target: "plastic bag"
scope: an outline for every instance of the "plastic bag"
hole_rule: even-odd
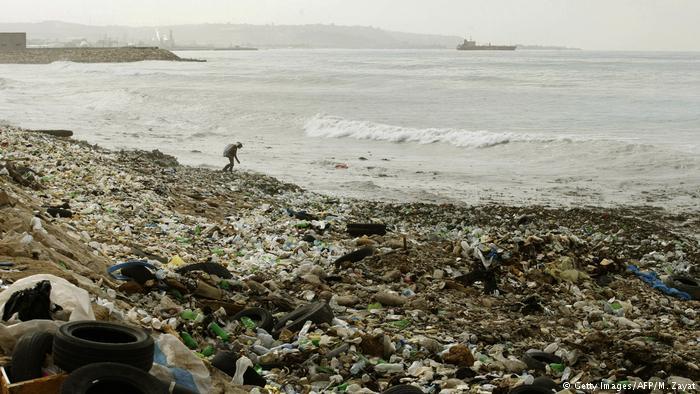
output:
[[[19,280],[0,293],[0,309],[4,310],[5,305],[10,298],[12,294],[18,291],[34,287],[38,283],[47,279],[51,284],[50,300],[55,304],[60,306],[66,311],[70,313],[69,321],[86,320],[96,320],[91,305],[89,293],[85,290],[74,285],[62,278],[48,274],[39,274],[23,278]]]
[[[176,337],[170,334],[162,334],[155,339],[154,363],[150,373],[162,380],[167,381],[173,381],[182,386],[200,393],[209,393],[212,385],[209,371],[202,361]]]

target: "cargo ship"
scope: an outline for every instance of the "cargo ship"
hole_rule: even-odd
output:
[[[498,45],[491,45],[490,43],[487,45],[477,45],[476,42],[470,39],[469,40],[465,39],[463,43],[457,46],[457,50],[511,50],[511,51],[516,49],[516,46]]]

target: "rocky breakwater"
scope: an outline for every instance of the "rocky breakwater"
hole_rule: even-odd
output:
[[[8,51],[0,51],[0,64],[46,64],[59,61],[66,61],[84,63],[110,63],[133,62],[149,60],[178,61],[191,61],[191,59],[183,59],[171,52],[167,50],[154,47],[121,47],[117,48],[31,48],[22,50]]]
[[[68,140],[6,127],[0,128],[0,261],[6,263],[0,270],[2,289],[20,278],[46,271],[65,278],[90,292],[97,318],[139,325],[155,336],[169,333],[181,339],[208,367],[211,392],[381,392],[392,386],[411,385],[424,392],[446,393],[475,392],[505,393],[524,385],[562,390],[589,384],[655,384],[648,392],[668,392],[675,383],[691,389],[700,379],[699,302],[690,296],[700,257],[697,213],[674,214],[641,207],[557,209],[540,207],[466,206],[367,202],[319,195],[263,175],[239,171],[232,174],[178,165],[175,159],[159,152],[113,152]],[[142,269],[122,270],[118,277],[107,274],[107,268],[135,258],[149,265]],[[665,285],[674,274],[686,278],[680,290]],[[249,369],[237,374],[234,365]]]

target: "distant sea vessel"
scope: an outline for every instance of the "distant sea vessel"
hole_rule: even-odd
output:
[[[463,43],[457,46],[457,50],[515,50],[517,46],[493,45],[490,44],[486,45],[477,45],[476,42],[470,39],[469,40],[465,39]]]

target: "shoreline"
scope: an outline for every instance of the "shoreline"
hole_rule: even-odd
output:
[[[442,197],[435,201],[426,200],[422,201],[413,196],[405,199],[391,199],[387,202],[367,197],[342,197],[334,194],[314,191],[292,182],[281,181],[278,177],[258,171],[245,169],[241,170],[240,164],[233,174],[242,174],[248,179],[259,179],[272,183],[278,183],[284,190],[295,190],[329,199],[340,199],[358,204],[366,204],[376,206],[387,206],[393,209],[400,206],[422,207],[451,207],[453,215],[458,216],[472,209],[501,209],[513,215],[527,215],[537,211],[550,213],[552,217],[565,218],[568,212],[616,212],[623,217],[634,217],[649,222],[658,222],[686,236],[695,237],[700,241],[700,205],[696,211],[678,207],[668,208],[657,205],[642,204],[638,201],[626,203],[612,201],[599,205],[588,202],[582,205],[575,201],[559,201],[550,199],[542,204],[525,201],[521,204],[495,200],[488,197],[473,203],[454,198]],[[168,167],[177,167],[216,175],[221,173],[217,166],[206,164],[181,164],[177,157],[157,150],[149,151],[137,149],[116,149],[103,147],[97,143],[91,143],[73,135],[67,138],[56,138],[59,140],[107,153],[133,155],[141,155],[152,158],[155,162]],[[0,131],[5,127],[31,133],[41,134],[43,130],[35,130],[9,125],[0,125]],[[436,224],[429,212],[423,219]]]
[[[117,63],[134,62],[151,60],[174,61],[205,61],[199,60],[181,58],[172,52],[168,50],[155,47],[119,47],[115,48],[28,48],[20,50],[4,51],[0,51],[0,64],[48,64],[59,61],[66,61],[80,63]]]
[[[160,333],[152,319],[166,320],[156,312],[165,295],[154,288],[130,294],[105,274],[106,267],[142,254],[159,257],[167,263],[153,262],[166,271],[174,270],[173,255],[189,263],[213,262],[225,265],[235,278],[235,290],[227,293],[224,299],[283,313],[282,300],[298,305],[314,300],[328,300],[336,317],[349,325],[347,332],[321,325],[308,332],[322,343],[294,354],[315,357],[311,370],[282,354],[258,354],[241,338],[241,351],[263,367],[270,388],[292,387],[299,389],[358,385],[379,392],[394,376],[377,367],[379,360],[401,365],[407,380],[425,388],[434,384],[460,391],[491,385],[504,388],[517,384],[524,369],[522,358],[526,349],[553,350],[569,369],[567,379],[580,375],[579,382],[596,382],[621,373],[620,379],[668,380],[671,375],[700,381],[697,357],[698,301],[682,301],[663,295],[626,271],[628,263],[661,273],[686,270],[698,277],[700,219],[695,213],[680,214],[651,207],[561,207],[409,203],[386,203],[320,195],[263,174],[235,170],[233,174],[202,168],[182,166],[172,157],[155,152],[111,151],[77,140],[56,138],[0,125],[0,165],[8,162],[34,170],[33,181],[23,185],[6,174],[0,176],[0,190],[8,202],[0,202],[0,259],[28,266],[19,272],[0,273],[3,284],[37,273],[52,272],[86,288],[109,319],[130,322]],[[356,238],[346,234],[345,225],[354,222],[387,223],[389,234]],[[375,254],[349,265],[333,264],[339,256],[369,244]],[[451,346],[467,347],[472,363],[447,356]],[[357,348],[328,361],[322,356],[346,342]],[[52,218],[45,209],[65,203],[73,216]],[[349,372],[361,355],[367,359],[365,376]],[[180,308],[203,308],[197,295],[187,295]],[[195,339],[213,341],[202,327],[188,326]],[[13,248],[23,233],[35,235],[28,247]],[[495,268],[484,273],[478,253],[495,261]],[[37,216],[49,236],[41,236],[29,223]],[[224,318],[230,331],[243,336],[245,328]],[[623,315],[606,312],[605,303],[621,304]],[[469,282],[469,275],[481,272],[490,278]],[[133,321],[130,310],[143,310],[147,314]],[[564,372],[550,371],[549,376],[561,382]],[[498,294],[486,291],[491,280],[497,285]],[[471,369],[471,377],[457,374],[459,368]],[[316,217],[306,220],[300,210]],[[410,369],[417,361],[423,370]],[[369,308],[381,299],[379,309]],[[330,378],[339,375],[341,384]]]
[[[598,77],[586,71],[609,60],[609,56],[566,56],[560,60],[583,66],[541,90],[535,75],[548,75],[559,63],[535,61],[552,56],[529,55],[508,68],[509,77],[524,83],[521,87],[542,99],[550,93],[562,99],[552,103],[539,99],[531,118],[542,118],[541,126],[529,121],[524,108],[504,113],[482,102],[471,105],[439,105],[422,117],[421,101],[438,102],[452,91],[463,100],[472,100],[452,90],[469,86],[500,100],[503,92],[490,79],[499,80],[499,73],[475,59],[467,61],[486,75],[457,83],[454,57],[407,53],[417,64],[404,71],[396,56],[388,52],[359,55],[351,53],[262,53],[258,55],[214,54],[208,64],[153,62],[97,65],[68,63],[31,67],[10,65],[0,68],[5,71],[0,87],[8,102],[0,116],[14,124],[29,127],[71,128],[79,137],[112,149],[160,149],[186,164],[222,166],[219,148],[232,138],[244,142],[243,167],[297,183],[317,192],[360,197],[443,201],[453,199],[479,205],[490,202],[512,205],[547,204],[558,207],[561,200],[571,205],[614,206],[618,203],[696,210],[700,207],[700,178],[693,175],[700,167],[694,133],[685,134],[685,123],[673,121],[665,126],[677,131],[664,138],[660,119],[645,123],[643,113],[673,113],[671,105],[661,97],[674,94],[666,82],[658,86],[664,93],[652,99],[658,107],[628,114],[634,122],[627,124],[614,114],[618,98],[630,92],[615,82],[615,75],[635,63],[633,58],[624,57],[624,62]],[[427,76],[420,83],[437,87],[426,96],[400,83],[400,75]],[[580,71],[585,78],[580,90],[566,88],[564,82]],[[590,128],[585,127],[587,103],[606,109],[602,115],[590,118]],[[586,99],[607,85],[615,91],[598,103]],[[690,66],[696,57],[684,56],[678,60],[686,77],[694,75]],[[332,68],[336,61],[364,59],[355,67]],[[406,99],[384,97],[392,87],[405,90]],[[537,74],[518,74],[529,63],[539,65]],[[683,108],[694,108],[695,95],[684,95]],[[338,90],[332,101],[323,98],[331,87]],[[391,142],[392,136],[424,142]],[[645,73],[653,73],[653,63],[645,65]],[[433,66],[447,73],[429,74]],[[336,164],[348,164],[347,170],[335,169]],[[433,136],[448,143],[429,142]],[[655,79],[645,78],[646,83],[661,83]],[[457,140],[449,142],[450,129]],[[366,132],[368,140],[355,138]],[[185,58],[197,55],[177,52]],[[73,83],[85,80],[86,87]]]

